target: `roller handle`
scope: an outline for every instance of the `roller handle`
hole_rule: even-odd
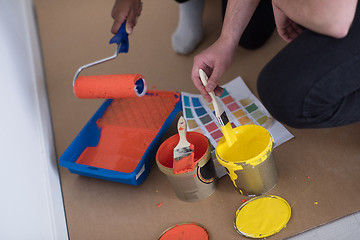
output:
[[[118,45],[117,52],[118,53],[123,53],[121,52],[127,53],[129,49],[129,45],[128,34],[126,31],[126,21],[124,21],[119,30],[110,40],[109,44],[111,44],[115,43]]]
[[[112,37],[109,43],[111,44],[115,43],[117,44],[117,48],[115,52],[112,56],[93,62],[80,67],[77,71],[73,79],[73,87],[75,86],[75,82],[79,75],[82,70],[101,63],[111,60],[117,57],[118,54],[122,52],[127,53],[129,49],[129,46],[128,35],[126,31],[126,21],[124,21],[116,35]]]

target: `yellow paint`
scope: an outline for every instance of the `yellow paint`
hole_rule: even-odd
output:
[[[244,235],[248,237],[257,238],[264,238],[275,234],[284,228],[288,222],[290,218],[291,214],[291,208],[287,202],[282,198],[275,196],[269,195],[271,196],[263,196],[254,198],[248,201],[242,205],[236,213],[235,220],[235,224],[237,231]]]
[[[235,187],[237,187],[236,181],[237,177],[237,175],[233,169],[228,169],[229,173],[229,175]]]
[[[233,145],[237,143],[237,138],[235,130],[232,127],[230,122],[229,122],[223,127],[221,127],[222,132],[225,139],[226,144],[230,147],[235,146]]]
[[[230,170],[231,169],[242,170],[242,165],[246,164],[254,167],[266,160],[269,154],[272,150],[273,145],[272,138],[268,131],[264,128],[260,126],[251,124],[242,126],[232,129],[232,130],[236,135],[236,142],[231,146],[227,145],[227,141],[223,136],[218,143],[216,149],[217,156],[220,163]]]

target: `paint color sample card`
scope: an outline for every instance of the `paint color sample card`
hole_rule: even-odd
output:
[[[278,146],[294,137],[286,128],[277,121],[272,119],[269,113],[258,99],[253,95],[244,82],[241,77],[238,77],[222,86],[225,91],[218,99],[226,113],[233,127],[249,124],[255,124],[260,125],[268,129],[274,140],[274,147]],[[214,148],[216,147],[217,143],[223,135],[217,121],[212,103],[208,103],[200,94],[193,94],[182,92],[183,113],[188,125],[188,131],[195,131],[204,134],[210,141]],[[218,178],[226,174],[225,169],[214,161]]]

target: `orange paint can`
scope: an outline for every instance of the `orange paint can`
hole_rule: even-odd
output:
[[[193,171],[176,174],[173,173],[173,152],[175,147],[179,141],[179,135],[176,134],[165,140],[160,146],[156,155],[156,162],[161,172],[165,174],[169,182],[178,198],[184,201],[188,201],[189,202],[202,200],[208,197],[214,193],[216,189],[216,176],[214,164],[212,158],[212,147],[207,137],[200,133],[194,132],[187,132],[186,138],[190,143],[194,145],[194,155],[195,167]]]

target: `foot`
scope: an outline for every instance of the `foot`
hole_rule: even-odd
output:
[[[179,54],[185,55],[189,54],[194,51],[203,38],[203,31],[202,18],[204,6],[204,0],[190,0],[179,4],[179,20],[178,25],[176,30],[173,34],[171,38],[172,42],[172,46],[175,52]]]

